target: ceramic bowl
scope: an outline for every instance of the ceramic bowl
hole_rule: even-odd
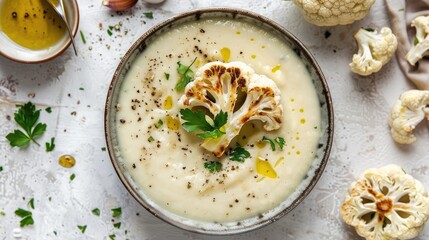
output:
[[[23,47],[14,42],[3,33],[0,28],[0,54],[9,59],[17,62],[26,63],[39,63],[48,61],[53,59],[63,53],[71,44],[71,40],[68,34],[66,32],[64,35],[56,44],[48,48],[39,50],[34,50]],[[72,34],[75,36],[77,32],[79,24],[79,10],[78,5],[76,0],[72,0],[70,1],[64,1],[64,6],[66,13],[67,19],[71,29]],[[2,1],[0,1],[0,11],[2,6]]]
[[[105,108],[105,131],[108,150],[113,165],[120,179],[131,194],[139,203],[151,213],[161,219],[177,227],[194,232],[216,235],[234,234],[245,232],[262,227],[275,221],[289,212],[305,199],[315,185],[321,175],[328,160],[332,144],[334,124],[332,102],[327,83],[320,68],[310,53],[300,41],[284,28],[271,20],[257,14],[243,10],[220,8],[191,11],[171,18],[152,28],[140,37],[131,47],[122,59],[114,74],[107,96]],[[118,144],[118,136],[115,128],[118,98],[121,86],[133,63],[159,33],[166,31],[181,23],[192,21],[197,21],[207,17],[220,17],[243,20],[258,25],[267,31],[276,34],[293,49],[303,62],[312,79],[320,103],[321,121],[321,133],[316,154],[311,166],[295,192],[280,204],[264,214],[237,222],[222,223],[198,221],[174,214],[159,206],[153,201],[140,189],[126,170]]]

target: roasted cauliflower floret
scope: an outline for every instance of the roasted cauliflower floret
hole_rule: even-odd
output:
[[[429,91],[425,90],[410,90],[403,93],[397,101],[391,110],[390,115],[389,124],[391,128],[391,134],[394,140],[399,143],[404,144],[410,144],[416,141],[416,137],[413,133],[413,131],[418,124],[425,118],[429,120]]]
[[[412,21],[411,26],[416,28],[416,36],[413,47],[410,50],[406,55],[405,57],[408,62],[412,65],[414,66],[417,62],[425,56],[429,55],[429,16],[419,16]]]
[[[410,175],[406,174],[402,168],[396,165],[388,165],[382,168],[366,170],[357,181],[352,183],[350,187],[344,203],[341,207],[341,218],[348,224],[356,228],[357,233],[368,240],[383,240],[410,239],[416,237],[423,228],[429,217],[429,199],[426,191],[421,183]]]
[[[280,91],[274,81],[263,75],[256,74],[253,69],[244,63],[240,62],[232,62],[228,63],[216,62],[210,62],[197,70],[195,80],[187,85],[184,94],[179,100],[179,107],[193,109],[191,108],[201,107],[205,108],[214,116],[225,113],[227,114],[227,119],[226,123],[222,128],[224,134],[218,137],[205,139],[201,146],[211,152],[217,157],[221,157],[234,137],[238,135],[243,125],[247,122],[253,120],[260,120],[265,123],[262,127],[267,131],[271,131],[280,128],[282,121],[282,107],[280,103]]]
[[[348,1],[340,0],[293,0],[296,5],[301,8],[301,12],[306,20],[311,23],[320,26],[325,26],[344,25],[352,23],[365,17],[368,13],[375,0],[346,0]]]
[[[365,76],[369,75],[380,70],[384,64],[390,61],[395,52],[397,48],[397,39],[389,27],[383,27],[379,33],[371,29],[365,29],[361,28],[354,36],[356,41],[359,48],[358,53],[353,55],[353,60],[349,65],[352,71],[360,75]]]

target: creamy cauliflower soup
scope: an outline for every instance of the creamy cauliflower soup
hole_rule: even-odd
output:
[[[167,30],[154,38],[134,61],[120,88],[118,104],[116,106],[116,128],[121,158],[126,169],[139,187],[153,202],[162,208],[181,216],[197,220],[211,222],[232,222],[258,216],[277,206],[292,194],[305,177],[315,157],[319,138],[321,134],[320,127],[321,122],[319,101],[308,71],[295,52],[278,37],[255,25],[235,19],[224,19],[215,17],[181,24]],[[233,138],[223,154],[219,158],[201,146],[204,140],[194,133],[186,131],[182,114],[183,106],[179,101],[185,93],[186,89],[177,88],[188,74],[192,82],[199,69],[214,61],[231,64],[238,62],[249,67],[256,73],[272,80],[279,90],[279,103],[282,109],[281,122],[278,129],[267,131],[263,127],[265,123],[257,119],[246,122],[237,136]],[[242,153],[240,161],[231,160],[232,155]]]

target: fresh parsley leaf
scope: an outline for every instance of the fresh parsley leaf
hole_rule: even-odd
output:
[[[83,32],[81,31],[80,30],[80,34],[83,44],[86,44],[86,40]]]
[[[148,138],[148,142],[153,142],[155,139],[154,140],[153,136],[151,136]]]
[[[180,62],[181,61],[177,62],[178,66],[177,68],[177,72],[182,75],[185,75],[189,70],[190,66],[187,66],[180,63]]]
[[[216,115],[213,121],[213,126],[207,121],[205,112],[201,110],[193,111],[187,108],[186,109],[180,109],[181,117],[185,121],[182,125],[187,132],[198,132],[197,136],[205,139],[208,138],[217,138],[225,134],[221,129],[227,122],[228,114],[222,111]]]
[[[43,123],[37,123],[40,115],[40,109],[37,111],[35,105],[30,102],[23,105],[18,105],[19,107],[18,111],[14,113],[14,119],[18,125],[24,129],[24,133],[20,130],[16,129],[13,133],[9,133],[6,137],[12,147],[24,147],[28,145],[31,140],[39,146],[41,145],[34,139],[41,136],[45,132],[47,125]]]
[[[153,12],[144,12],[144,14],[143,12],[144,16],[150,19],[153,19]]]
[[[113,212],[112,216],[115,217],[119,217],[120,216],[122,212],[121,207],[113,209],[110,210]]]
[[[77,176],[73,173],[70,177],[70,181],[73,181],[75,178]]]
[[[157,122],[157,123],[154,124],[157,129],[160,128],[163,124],[163,122],[160,118]]]
[[[284,149],[283,148],[285,144],[286,143],[284,138],[282,137],[277,137],[273,140],[279,145],[280,149]]]
[[[209,132],[206,132],[197,134],[197,136],[203,138],[203,139],[212,138],[217,138],[221,136],[226,133],[218,129],[215,129]]]
[[[112,36],[113,33],[112,32],[110,29],[107,29],[107,32],[109,36]]]
[[[187,132],[208,131],[212,131],[214,127],[210,125],[207,121],[205,117],[206,115],[204,111],[200,110],[195,111],[195,112],[188,108],[184,109],[179,110],[181,114],[181,118],[186,121],[186,122],[182,124],[182,125]]]
[[[375,30],[371,28],[365,28],[366,31],[370,32],[374,32]]]
[[[77,226],[79,230],[83,233],[85,233],[87,226],[88,225],[83,225],[81,226],[79,225]]]
[[[24,209],[18,208],[15,212],[16,215],[22,218],[29,216],[32,216],[32,213],[31,212]]]
[[[269,143],[272,150],[273,151],[277,150],[276,149],[275,143],[276,144],[281,148],[279,149],[283,149],[283,148],[286,143],[284,138],[282,137],[276,137],[274,140],[274,141],[270,139],[265,136],[264,135],[260,142],[267,142]]]
[[[14,113],[14,118],[17,123],[27,132],[25,133],[29,133],[33,132],[31,130],[32,128],[36,123],[40,115],[40,110],[36,110],[36,109],[35,105],[30,102],[26,103],[28,104],[21,105],[17,105],[20,107],[17,112]]]
[[[3,166],[0,166],[0,172],[4,171],[3,170]]]
[[[187,84],[191,82],[194,76],[194,73],[190,68],[195,62],[197,58],[194,58],[193,62],[188,66],[181,64],[180,61],[176,63],[178,64],[177,71],[178,72],[180,76],[180,80],[177,84],[175,88],[178,92],[179,91],[183,90],[186,86]]]
[[[28,203],[29,206],[33,209],[35,209],[34,204],[34,198],[31,198],[29,202]]]
[[[109,234],[109,238],[112,240],[115,240],[116,236],[115,234],[111,234],[110,236]]]
[[[50,152],[54,150],[55,146],[55,139],[56,138],[52,137],[50,143],[48,142],[45,143],[46,148],[46,152]]]
[[[238,144],[237,143],[237,147],[231,151],[229,155],[229,159],[232,161],[243,162],[245,161],[245,159],[250,157],[250,153]]]
[[[270,139],[265,136],[264,135],[261,141],[264,142],[268,142],[270,144],[272,151],[275,151],[276,147],[275,149],[275,142],[274,144],[273,140]]]
[[[48,113],[51,113],[52,112],[52,108],[50,107],[48,107],[44,110]]]
[[[102,151],[106,151],[106,147],[102,147],[101,150]]]
[[[31,134],[33,139],[42,135],[45,131],[47,126],[46,124],[38,123],[33,130],[33,132]]]
[[[100,216],[100,209],[98,208],[96,208],[91,211],[94,215],[99,216]]]
[[[9,141],[11,146],[15,147],[23,147],[29,144],[30,140],[31,141],[28,136],[26,136],[23,132],[19,130],[15,130],[13,133],[9,133],[6,137]]]
[[[169,80],[170,74],[166,72],[164,72],[164,77],[165,75],[166,80]]]
[[[28,225],[32,225],[34,224],[34,220],[33,220],[32,216],[28,216],[24,218],[20,221],[20,227],[23,227]]]
[[[222,110],[215,116],[214,121],[214,125],[216,128],[220,128],[226,124],[227,122],[228,117],[228,113],[224,112]]]
[[[222,168],[222,163],[221,163],[217,161],[211,161],[209,162],[205,162],[204,165],[205,168],[209,170],[208,171],[212,173],[220,171]]]
[[[121,222],[117,222],[119,223],[114,223],[113,226],[118,229],[121,227]]]
[[[20,208],[15,211],[15,213],[16,215],[22,218],[20,222],[20,227],[23,227],[29,225],[33,225],[34,223],[34,221],[32,217],[32,213],[29,211]]]

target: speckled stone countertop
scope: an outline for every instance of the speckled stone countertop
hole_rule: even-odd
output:
[[[141,1],[130,11],[117,13],[100,6],[100,0],[79,0],[80,14],[80,29],[86,37],[86,45],[79,36],[75,38],[79,54],[75,57],[71,47],[59,57],[47,63],[31,65],[19,64],[0,57],[0,165],[3,169],[0,174],[0,239],[108,239],[113,234],[119,239],[359,239],[358,235],[340,219],[339,210],[350,183],[368,168],[383,166],[390,163],[398,164],[428,187],[429,183],[429,129],[426,123],[416,130],[417,142],[409,146],[399,146],[391,139],[387,122],[391,106],[403,91],[414,88],[403,76],[394,59],[378,73],[368,77],[360,77],[350,72],[348,65],[356,48],[352,35],[361,27],[378,28],[389,25],[383,1],[377,1],[365,19],[348,26],[326,27],[317,27],[307,23],[292,2],[280,0],[265,1],[249,0],[220,1],[216,0],[167,0],[163,5],[147,5]],[[113,168],[105,148],[103,121],[105,98],[113,73],[122,56],[135,40],[149,28],[173,15],[197,8],[223,6],[247,9],[268,17],[279,23],[299,38],[309,49],[323,69],[333,97],[335,116],[335,132],[334,143],[330,159],[323,175],[310,195],[292,212],[269,226],[246,234],[222,238],[190,233],[169,225],[150,214],[134,200],[121,183]],[[47,130],[38,142],[44,143],[55,137],[56,146],[53,152],[46,152],[44,146],[31,145],[26,149],[11,148],[4,136],[18,127],[13,120],[16,104],[31,101],[41,108],[51,107],[52,113],[42,111],[40,121],[48,124]],[[33,198],[35,207],[33,211],[34,225],[19,228],[20,217],[15,216],[14,211],[19,208],[29,209],[27,202]],[[64,154],[74,155],[77,163],[73,168],[67,169],[58,165],[58,157]],[[122,27],[110,36],[106,33],[107,27],[122,22]],[[122,216],[112,219],[112,208],[122,207]],[[429,227],[425,229],[418,239],[429,239]],[[151,11],[155,18],[149,19],[142,13]],[[100,209],[100,217],[90,213],[95,208]],[[78,226],[87,226],[84,234]],[[119,229],[113,226],[118,222],[122,222]],[[330,37],[325,36],[326,31],[331,33]],[[100,31],[99,22],[104,26]]]

